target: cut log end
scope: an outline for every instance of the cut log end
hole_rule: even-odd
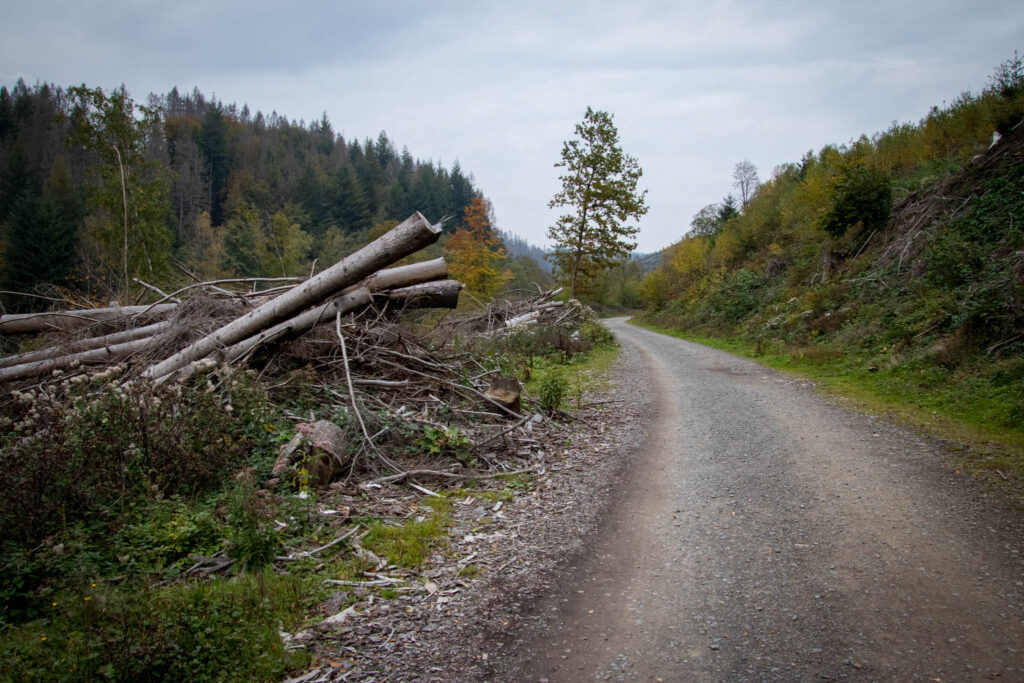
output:
[[[489,399],[496,402],[515,413],[520,412],[521,402],[521,386],[518,379],[514,378],[496,378],[484,392],[484,396]]]

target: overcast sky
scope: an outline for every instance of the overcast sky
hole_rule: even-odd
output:
[[[335,129],[349,138],[375,137],[382,130],[417,157],[449,165],[457,159],[493,203],[499,227],[542,245],[557,214],[546,205],[557,189],[560,148],[589,106],[613,113],[624,150],[640,161],[650,210],[640,223],[639,250],[655,251],[682,237],[694,212],[731,192],[731,170],[737,161],[750,158],[765,179],[776,165],[798,160],[804,152],[887,128],[893,120],[913,121],[965,90],[980,91],[995,66],[1024,48],[1024,1],[861,0],[857,2],[605,2],[372,1],[274,2],[126,2],[7,0],[0,49],[0,82],[10,86],[18,79],[108,87],[124,83],[138,101],[151,92],[198,87],[205,95],[310,122],[326,112]]]

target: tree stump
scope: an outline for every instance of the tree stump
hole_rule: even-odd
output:
[[[496,378],[484,392],[484,396],[502,405],[512,411],[516,413],[520,412],[521,402],[521,387],[518,379],[514,378]]]

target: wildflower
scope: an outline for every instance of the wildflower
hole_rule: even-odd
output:
[[[90,601],[91,599],[91,597],[90,596],[86,596],[82,599],[85,601]]]

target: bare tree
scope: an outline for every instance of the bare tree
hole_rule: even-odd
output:
[[[759,183],[756,166],[749,160],[743,160],[735,165],[732,177],[733,179],[733,187],[739,190],[741,196],[742,206],[745,208],[759,185]]]

